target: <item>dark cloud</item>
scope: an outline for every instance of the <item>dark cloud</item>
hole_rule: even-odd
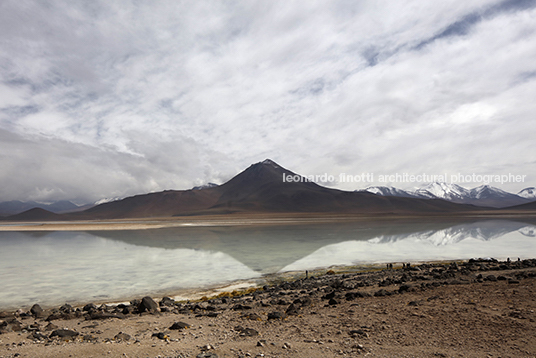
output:
[[[418,50],[435,41],[446,38],[456,36],[462,36],[466,35],[479,23],[485,19],[504,13],[527,10],[536,7],[536,0],[505,0],[482,9],[478,11],[472,12],[465,15],[460,19],[450,24],[443,30],[432,37],[421,42],[414,47]]]

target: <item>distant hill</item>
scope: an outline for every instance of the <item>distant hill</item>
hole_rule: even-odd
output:
[[[25,202],[14,200],[10,201],[0,202],[0,216],[5,216],[14,215],[29,210],[33,208],[39,208],[44,209],[51,212],[58,213],[63,213],[77,210],[80,208],[73,203],[69,201],[59,201],[48,204],[39,203],[34,201]]]
[[[45,210],[41,208],[34,208],[15,215],[9,216],[7,220],[14,221],[49,221],[62,220],[62,216],[58,214]]]
[[[460,205],[441,200],[420,199],[396,197],[384,197],[366,192],[351,192],[327,188],[307,180],[268,159],[252,165],[222,185],[179,191],[171,190],[134,196],[98,205],[81,213],[72,214],[68,217],[83,219],[101,219],[155,217],[201,214],[221,214],[247,212],[326,212],[351,213],[415,213],[448,212],[475,210],[474,206]],[[300,180],[284,181],[282,176],[289,176]]]
[[[512,210],[536,210],[536,201],[535,201],[524,204],[513,206],[507,208],[505,209]]]

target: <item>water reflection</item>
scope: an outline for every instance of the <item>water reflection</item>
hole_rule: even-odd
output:
[[[536,246],[536,228],[532,223],[500,220],[456,222],[443,220],[423,222],[407,221],[383,221],[337,224],[236,227],[190,227],[167,229],[128,231],[72,232],[0,232],[0,308],[28,306],[36,302],[46,305],[55,305],[71,301],[114,300],[149,294],[168,293],[182,289],[208,286],[236,280],[259,277],[263,274],[289,270],[302,270],[333,265],[349,265],[372,262],[392,262],[447,259],[464,259],[473,257],[524,258],[534,254]]]

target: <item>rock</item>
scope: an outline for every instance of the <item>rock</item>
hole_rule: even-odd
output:
[[[39,304],[35,304],[31,307],[30,312],[31,314],[36,317],[41,317],[44,315],[44,311],[43,310]]]
[[[399,290],[398,291],[399,293],[408,292],[414,291],[416,289],[412,286],[407,284],[403,284],[399,286]]]
[[[83,342],[84,341],[91,342],[97,342],[97,338],[92,335],[88,334],[87,334],[82,337]]]
[[[331,298],[328,303],[330,305],[337,305],[339,303],[335,298]]]
[[[268,320],[277,319],[283,319],[287,316],[283,313],[275,311],[268,314]]]
[[[237,304],[235,305],[230,309],[235,310],[247,310],[252,309],[252,307],[247,305]]]
[[[153,332],[152,337],[157,337],[158,339],[165,340],[169,338],[170,337],[163,332],[157,332],[159,333],[154,333]]]
[[[312,304],[312,299],[309,297],[304,297],[300,299],[301,303],[301,306],[304,307],[311,306]]]
[[[234,328],[234,330],[240,332],[241,337],[242,336],[246,336],[251,337],[256,336],[259,334],[258,331],[255,330],[251,328],[244,328],[240,326],[238,326]]]
[[[492,275],[487,275],[489,276],[486,276],[484,280],[489,281],[493,281],[491,282],[497,281],[497,280],[496,276]]]
[[[175,305],[175,300],[169,297],[163,297],[161,301],[159,303],[160,307],[166,306],[171,307]]]
[[[358,336],[367,337],[369,336],[368,333],[361,329],[356,329],[358,330],[353,330],[349,331],[349,335],[354,336]]]
[[[147,312],[154,313],[158,312],[158,305],[151,297],[147,296],[141,300],[141,301],[138,306],[138,311],[141,312]]]
[[[60,307],[60,312],[65,313],[69,313],[73,312],[73,307],[69,304],[65,303],[67,304],[64,304],[64,305]]]
[[[88,303],[90,304],[86,304],[83,308],[83,312],[84,311],[88,312],[95,311],[97,310],[97,306],[95,304],[91,303]]]
[[[23,327],[21,322],[13,318],[7,321],[2,321],[2,323],[0,327],[4,332],[18,332],[22,331]]]
[[[337,292],[333,291],[332,292],[323,296],[322,299],[329,300],[335,297],[336,293]]]
[[[299,314],[298,310],[295,306],[294,304],[290,304],[285,313],[287,314],[285,315],[297,315]]]
[[[74,339],[75,336],[76,338],[79,334],[78,332],[67,329],[56,329],[58,330],[54,330],[50,335],[49,338],[60,337],[58,338],[69,339]]]
[[[195,357],[198,358],[218,358],[218,357],[215,353],[211,352],[202,352]]]
[[[168,328],[171,330],[181,330],[185,329],[190,328],[190,324],[183,322],[174,322],[172,326]]]
[[[110,318],[124,319],[125,317],[126,316],[121,313],[115,313],[117,314],[104,312],[96,311],[98,312],[93,312],[88,315],[86,319],[96,320],[101,319],[112,319]]]
[[[44,330],[47,331],[52,331],[58,329],[58,326],[52,323],[49,323],[45,328]]]
[[[509,279],[508,282],[508,284],[519,284],[520,282],[519,280],[511,279]]]
[[[242,315],[242,318],[251,320],[262,321],[262,319],[258,314],[254,313],[248,313],[250,314],[246,314]]]
[[[381,289],[377,291],[374,294],[374,296],[378,297],[389,296],[391,293],[388,291],[384,289]]]
[[[119,332],[114,338],[114,340],[119,341],[129,341],[131,338],[131,336],[125,333],[121,332]]]
[[[26,338],[36,341],[44,341],[48,339],[48,337],[43,334],[39,332],[33,332]]]

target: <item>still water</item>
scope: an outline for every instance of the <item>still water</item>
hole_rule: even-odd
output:
[[[238,280],[259,278],[266,274],[300,270],[308,270],[335,265],[355,265],[373,263],[463,259],[482,257],[507,258],[531,258],[536,256],[536,226],[528,222],[499,220],[488,220],[472,222],[437,222],[387,221],[335,224],[263,226],[186,227],[148,230],[72,232],[0,232],[0,309],[28,307],[35,303],[45,306],[59,305],[69,302],[114,301],[150,294],[157,296],[176,293],[183,289],[203,288],[232,282]]]

